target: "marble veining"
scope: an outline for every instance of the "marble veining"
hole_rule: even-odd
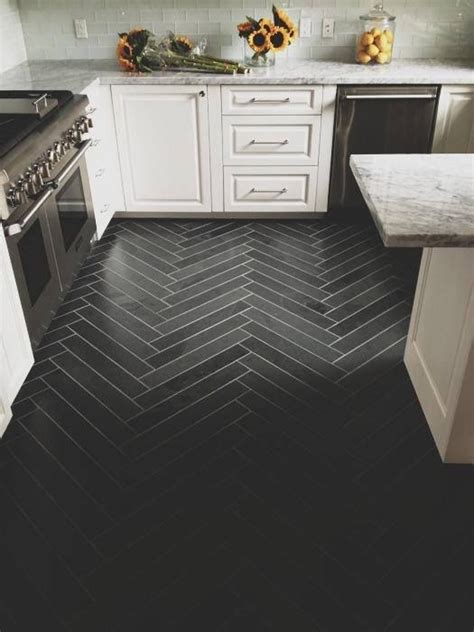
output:
[[[247,75],[219,75],[178,72],[158,72],[142,75],[133,75],[120,70],[115,60],[72,60],[68,61],[32,61],[26,62],[0,75],[0,89],[68,89],[79,93],[96,79],[106,85],[121,84],[205,84],[209,85],[250,84],[272,85],[353,84],[474,84],[474,62],[465,60],[394,60],[390,65],[369,67],[350,63],[331,61],[304,60],[278,63],[271,69],[253,70]]]
[[[383,240],[385,246],[438,247],[474,247],[474,154],[401,154],[395,155],[351,155],[350,165]]]

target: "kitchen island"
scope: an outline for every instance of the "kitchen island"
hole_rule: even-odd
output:
[[[433,154],[429,155],[351,155],[350,165],[385,245],[389,247],[424,247],[404,359],[412,382],[441,456],[446,463],[474,463],[474,158],[473,154]]]

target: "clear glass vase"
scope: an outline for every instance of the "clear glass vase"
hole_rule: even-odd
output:
[[[248,44],[244,44],[244,61],[245,65],[264,68],[266,67],[270,67],[275,65],[275,53],[272,51],[257,53],[252,50]]]

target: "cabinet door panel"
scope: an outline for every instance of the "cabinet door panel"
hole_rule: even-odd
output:
[[[438,109],[433,146],[433,151],[439,153],[474,153],[474,86],[442,86]]]
[[[202,212],[211,211],[207,97],[203,96],[202,87],[193,86],[112,86],[117,128],[119,150],[127,211],[197,211]]]
[[[29,371],[33,364],[33,355],[16,283],[3,231],[0,231],[0,262],[2,273],[0,279],[0,320],[1,324],[0,337],[0,437],[2,436],[11,418],[11,406]]]

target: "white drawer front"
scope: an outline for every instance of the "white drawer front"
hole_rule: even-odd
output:
[[[257,165],[261,164],[276,165],[316,165],[318,160],[320,117],[316,116],[268,116],[244,117],[223,117],[223,136],[224,164],[231,165]]]
[[[256,212],[266,211],[271,212],[314,212],[317,180],[317,167],[225,167],[225,211],[229,212],[233,211]]]
[[[236,87],[222,86],[222,110],[224,115],[242,114],[251,115],[261,114],[288,115],[297,114],[308,115],[321,113],[322,103],[322,86],[267,86],[256,88],[252,86],[242,86]]]

